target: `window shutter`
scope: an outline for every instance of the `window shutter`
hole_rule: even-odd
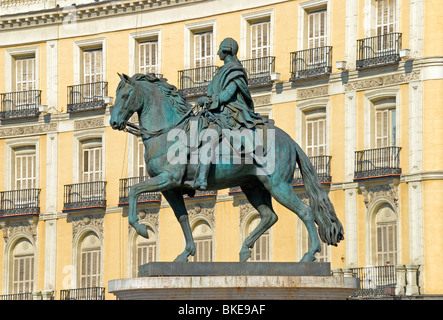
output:
[[[158,58],[157,54],[158,48],[158,41],[146,41],[148,42],[143,42],[139,44],[139,72],[142,73],[154,73],[154,74],[158,73]]]

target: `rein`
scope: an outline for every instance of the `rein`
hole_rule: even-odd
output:
[[[149,139],[155,137],[156,137],[167,132],[181,124],[189,115],[192,111],[192,109],[189,109],[178,122],[166,128],[161,129],[153,132],[150,132],[143,127],[132,123],[127,121],[126,124],[129,128],[125,128],[124,131],[132,134],[136,136],[140,136],[144,135],[148,136]]]

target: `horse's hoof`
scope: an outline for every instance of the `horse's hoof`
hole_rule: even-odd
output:
[[[240,262],[246,262],[252,255],[251,250],[247,249],[246,250],[242,250],[239,255],[240,259]]]
[[[315,256],[311,253],[307,252],[300,261],[301,262],[314,262],[316,260]]]
[[[141,236],[147,239],[149,239],[149,237],[146,225],[141,224],[136,227],[136,229],[137,233]]]

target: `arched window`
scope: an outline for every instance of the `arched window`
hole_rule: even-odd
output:
[[[395,212],[392,207],[388,204],[383,204],[378,208],[375,219],[376,227],[376,253],[377,265],[396,264],[397,260],[397,217]]]
[[[316,258],[315,262],[330,262],[329,254],[330,250],[328,245],[320,240],[321,244],[321,252],[315,254],[315,258]],[[309,250],[311,242],[309,237],[308,232],[303,222],[300,220],[299,222],[302,226],[302,243],[303,253],[307,252]]]
[[[22,238],[17,241],[12,250],[11,269],[12,270],[10,283],[11,285],[10,291],[14,294],[23,293],[30,293],[33,291],[34,277],[34,249],[33,245],[27,238]]]
[[[213,232],[211,226],[207,222],[203,220],[198,220],[195,224],[192,232],[196,248],[196,252],[194,257],[191,257],[190,261],[197,262],[211,262],[213,258]]]
[[[84,288],[97,287],[101,286],[102,282],[102,265],[101,267],[102,256],[101,241],[97,235],[93,232],[88,232],[81,240],[79,256],[80,260],[79,269],[80,267],[79,273],[78,271],[80,288]]]
[[[147,239],[138,235],[135,241],[136,245],[135,246],[135,259],[134,268],[135,266],[134,274],[136,274],[139,266],[147,263],[156,261],[157,245],[156,246],[157,240],[157,236],[153,230],[148,226],[147,229],[149,238]]]

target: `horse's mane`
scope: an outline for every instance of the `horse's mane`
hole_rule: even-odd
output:
[[[145,74],[136,73],[131,78],[131,83],[135,83],[137,81],[145,81],[151,83],[157,87],[162,93],[171,103],[171,105],[175,107],[180,114],[187,114],[192,107],[187,101],[180,93],[175,86],[168,83],[166,79],[162,78],[159,78],[155,75],[151,73]],[[121,87],[121,82],[117,88],[117,92]]]

